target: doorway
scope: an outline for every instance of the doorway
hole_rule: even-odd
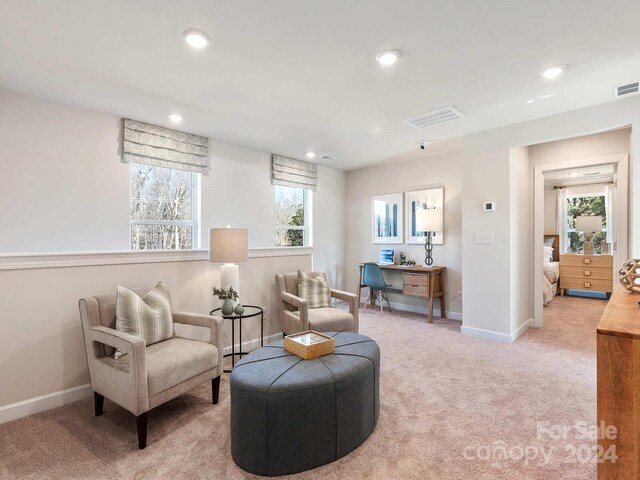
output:
[[[558,237],[558,247],[561,253],[577,253],[584,252],[584,239],[576,225],[577,217],[584,216],[599,217],[601,222],[604,216],[604,225],[595,236],[597,247],[595,253],[600,253],[603,243],[610,243],[609,250],[613,257],[612,268],[620,264],[620,258],[627,258],[628,155],[627,153],[609,156],[538,165],[534,169],[534,283],[534,311],[533,326],[542,328],[544,321],[545,283],[545,245],[542,241],[549,226],[550,209],[548,203],[551,198],[550,187],[559,187],[554,194],[556,204],[565,206],[556,208],[555,233]],[[578,285],[568,283],[563,286],[575,287],[564,289],[564,293],[581,295]],[[559,280],[559,288],[563,289],[562,276]]]

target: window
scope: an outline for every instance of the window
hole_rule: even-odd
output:
[[[302,188],[294,188],[275,185],[275,246],[291,247],[296,246],[307,246],[311,245],[311,216],[310,214],[311,192]]]
[[[606,219],[605,196],[600,194],[583,194],[581,195],[570,195],[567,199],[567,224],[568,228],[567,232],[567,252],[580,253],[583,251],[584,243],[584,239],[580,232],[575,231],[576,217],[583,215],[596,215],[602,217],[603,231],[595,232],[592,239],[594,254],[601,254],[601,243],[606,240],[607,236],[606,229],[607,223]]]
[[[196,248],[199,241],[197,201],[198,195],[198,174],[180,170],[130,163],[130,241],[132,250],[183,249]]]

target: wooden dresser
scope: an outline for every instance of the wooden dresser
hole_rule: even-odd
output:
[[[560,292],[563,296],[565,289],[587,290],[611,293],[613,290],[613,256],[609,255],[590,255],[564,254],[560,256]]]
[[[599,429],[598,448],[603,460],[597,464],[598,480],[635,480],[640,478],[640,307],[638,303],[640,295],[630,293],[617,285],[597,328],[597,420]]]

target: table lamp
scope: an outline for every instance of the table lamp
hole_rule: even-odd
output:
[[[585,240],[583,254],[588,255],[593,255],[593,242],[592,244],[593,233],[602,230],[602,217],[593,215],[589,216],[576,216],[575,229],[576,231],[583,232]]]
[[[433,263],[432,252],[432,235],[443,230],[443,210],[435,208],[431,209],[425,207],[416,209],[416,231],[425,233],[425,265],[430,267]]]
[[[234,262],[240,262],[247,261],[248,257],[248,230],[228,226],[225,228],[210,228],[209,258],[210,262],[219,262],[224,263],[221,267],[221,282],[220,287],[226,289],[232,286],[235,291],[239,293],[239,266]]]

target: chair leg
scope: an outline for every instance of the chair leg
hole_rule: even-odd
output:
[[[389,311],[391,313],[393,313],[391,308],[390,303],[386,294],[387,293],[383,293],[384,298],[386,301],[388,305]]]
[[[103,413],[104,400],[104,396],[96,392],[94,392],[95,417],[96,416],[101,416]]]
[[[380,305],[380,309],[381,317],[383,314],[383,294],[384,293],[380,292],[379,301]]]
[[[136,417],[137,430],[138,440],[139,449],[143,449],[146,448],[147,440],[147,426],[148,412],[145,412],[140,415]]]
[[[220,376],[217,377],[213,379],[212,380],[212,402],[213,404],[217,404],[219,400],[220,378]]]

